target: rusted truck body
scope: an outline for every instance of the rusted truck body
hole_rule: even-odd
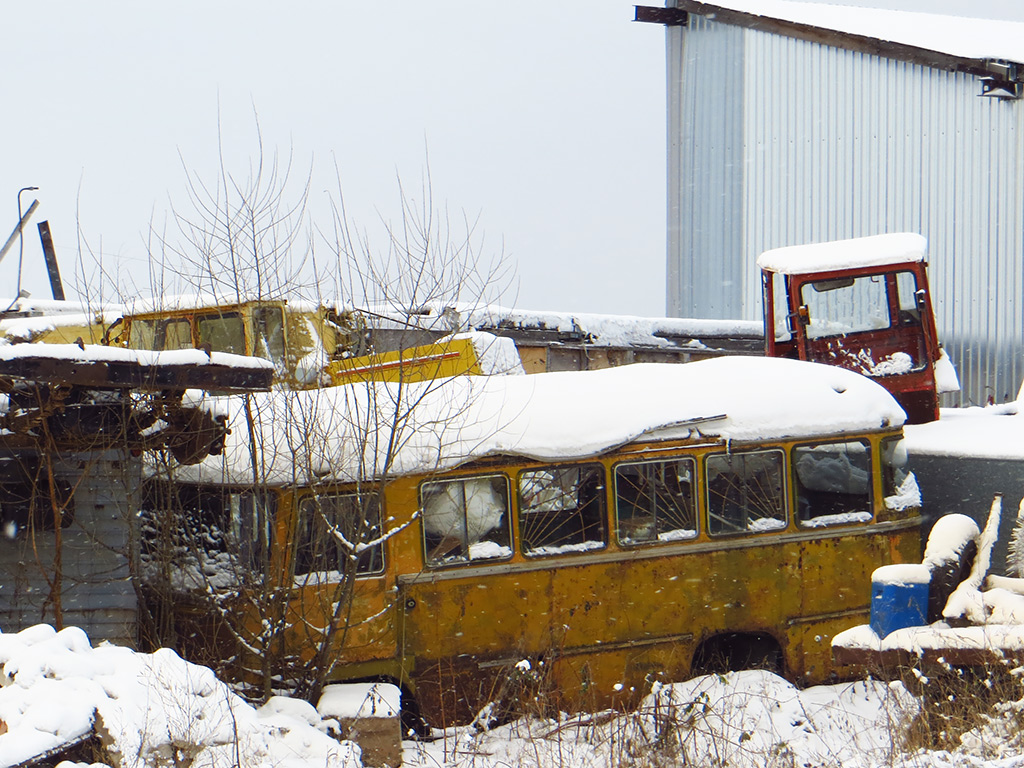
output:
[[[797,680],[815,684],[832,678],[829,638],[868,616],[869,576],[879,564],[919,558],[919,497],[900,448],[903,413],[884,389],[848,371],[789,360],[720,358],[679,366],[639,365],[600,371],[512,377],[464,377],[404,387],[411,408],[399,419],[394,385],[366,382],[312,392],[274,393],[255,403],[274,434],[255,426],[263,452],[252,467],[250,428],[237,407],[224,453],[151,482],[149,516],[182,531],[195,516],[205,516],[219,543],[193,563],[192,595],[217,593],[210,580],[218,568],[257,562],[262,549],[275,595],[286,594],[276,652],[305,668],[328,661],[328,681],[386,679],[399,683],[434,725],[466,720],[497,695],[500,682],[527,668],[544,677],[560,707],[577,709],[627,704],[646,692],[655,680],[681,680],[693,672],[764,662]],[[257,668],[270,616],[244,599],[231,631],[250,649],[250,668]],[[230,578],[219,582],[225,595],[237,588]]]

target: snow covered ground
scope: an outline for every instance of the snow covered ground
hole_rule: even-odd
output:
[[[1017,768],[1024,765],[1024,749],[1019,722],[1024,702],[1010,703],[1002,715],[965,734],[956,751],[933,751],[907,748],[905,738],[908,728],[920,711],[919,701],[900,684],[869,680],[800,690],[775,675],[760,670],[701,677],[676,685],[657,687],[633,714],[597,713],[555,720],[523,719],[482,733],[471,728],[451,729],[431,743],[405,743],[404,764],[418,768],[495,768],[513,766],[592,768],[611,766],[700,766],[704,768],[882,768]]]
[[[207,668],[189,664],[167,649],[149,655],[106,644],[93,648],[84,632],[74,627],[55,632],[50,626],[38,625],[18,633],[0,635],[0,766],[11,766],[72,741],[96,729],[117,768],[140,768],[144,766],[254,766],[355,768],[360,765],[358,748],[350,742],[339,742],[327,734],[331,721],[323,722],[313,707],[304,702],[275,698],[257,710],[238,697]]]
[[[900,684],[869,680],[800,690],[769,672],[751,671],[697,678],[672,685],[657,684],[635,712],[623,714],[610,711],[550,719],[524,718],[486,730],[469,726],[438,732],[435,741],[404,742],[404,765],[425,768],[506,768],[510,766],[705,766],[765,768],[805,766],[931,768],[1007,768],[1024,765],[1019,723],[1024,701],[1008,704],[1005,713],[966,735],[956,752],[907,751],[903,746],[906,727],[919,712],[919,702]],[[106,765],[119,766],[322,766],[356,768],[361,764],[358,746],[327,735],[337,725],[304,702],[278,697],[257,709],[237,697],[207,669],[187,663],[166,649],[148,655],[106,644],[93,648],[82,631],[38,626],[0,638],[0,766],[10,766],[97,729],[107,750]],[[63,762],[60,768],[87,768],[85,763]]]

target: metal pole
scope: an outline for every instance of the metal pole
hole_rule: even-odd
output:
[[[22,217],[20,221],[2,248],[0,248],[0,261],[4,258],[17,239],[27,221],[35,211],[38,206],[38,200],[33,200],[31,205]]]

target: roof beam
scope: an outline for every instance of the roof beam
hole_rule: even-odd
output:
[[[712,21],[846,49],[949,71],[960,71],[984,78],[993,78],[993,61],[962,57],[918,47],[840,31],[735,10],[696,0],[675,0],[675,10],[705,17]]]
[[[685,26],[688,22],[688,14],[684,11],[677,8],[670,8],[646,6],[635,6],[635,16],[634,21],[640,22],[662,24],[669,26]]]

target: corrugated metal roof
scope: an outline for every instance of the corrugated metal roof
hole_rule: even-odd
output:
[[[714,3],[704,3],[693,0],[677,0],[676,7],[724,23],[741,23],[745,26],[758,26],[758,19],[780,21],[931,51],[958,58],[980,60],[999,60],[1024,63],[1024,23],[917,12],[798,2],[791,0],[720,0]],[[749,15],[748,19],[730,18],[729,11]],[[784,33],[782,29],[764,30]]]

